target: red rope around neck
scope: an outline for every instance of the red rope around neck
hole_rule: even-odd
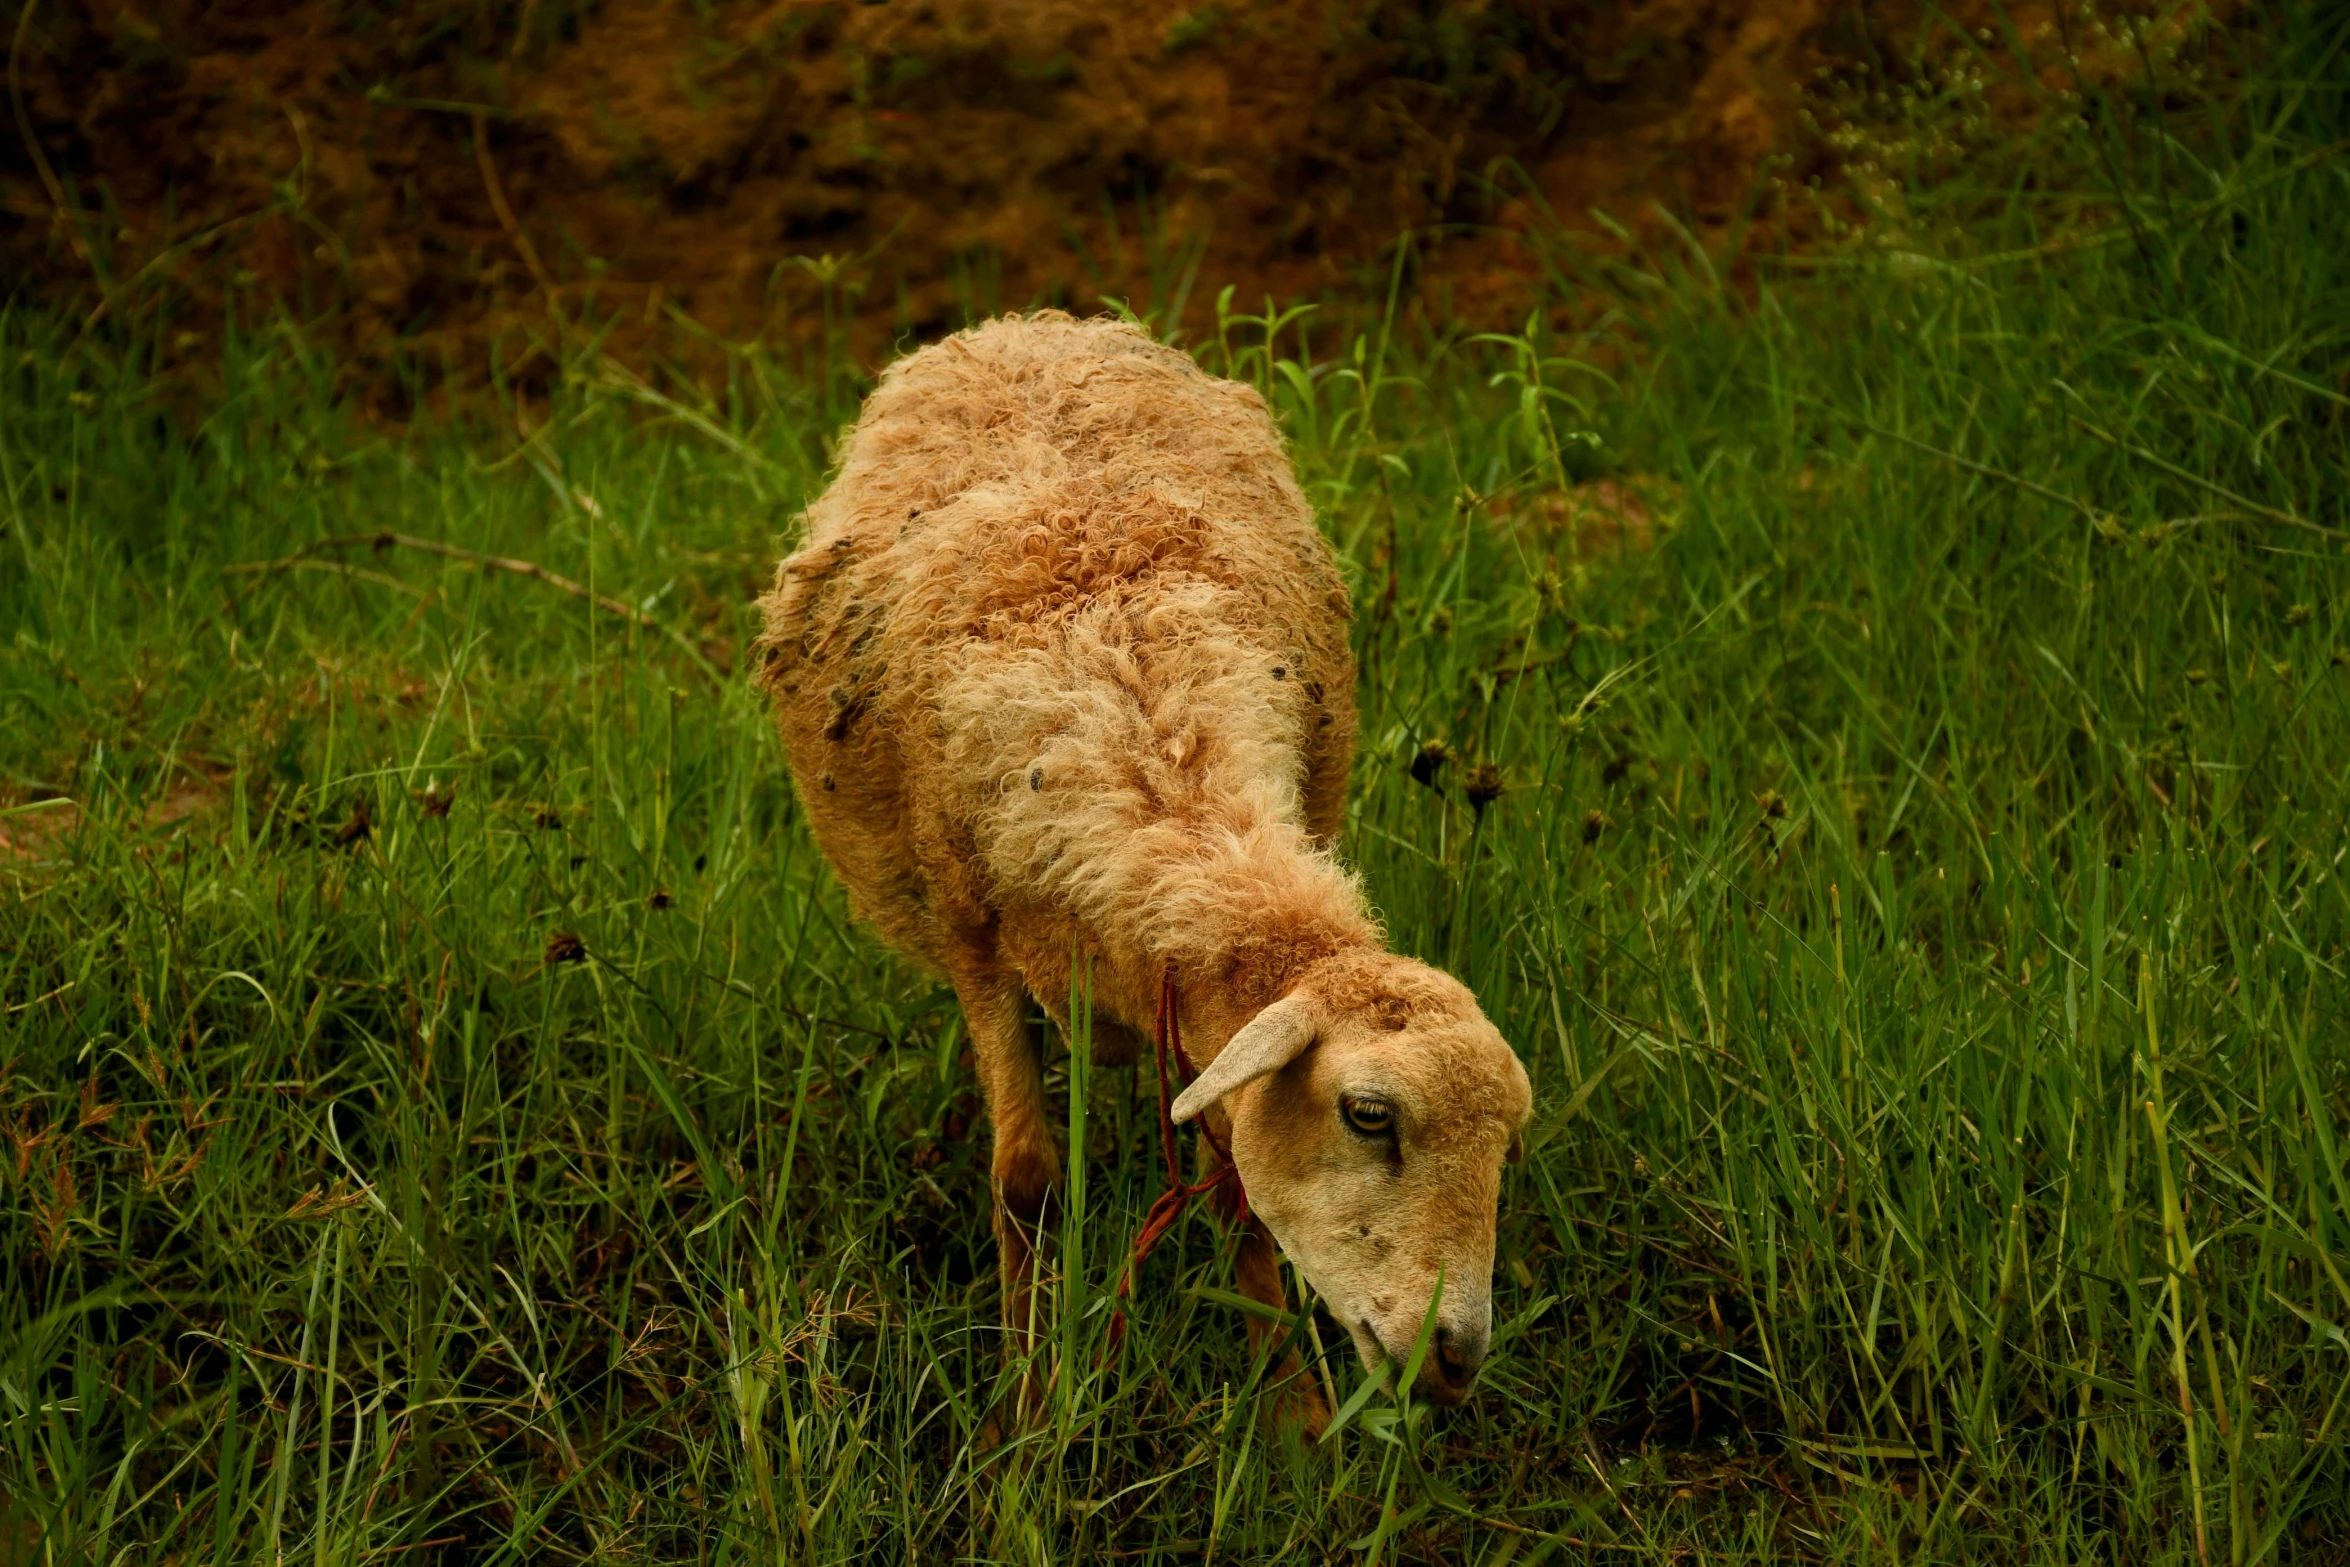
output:
[[[1159,1125],[1168,1186],[1155,1202],[1137,1236],[1115,1295],[1120,1303],[1131,1297],[1134,1278],[1153,1248],[1175,1224],[1191,1200],[1228,1184],[1232,1190],[1237,1221],[1246,1224],[1249,1214],[1247,1198],[1237,1167],[1203,1114],[1197,1123],[1217,1162],[1213,1173],[1197,1183],[1186,1183],[1182,1177],[1169,1081],[1169,1058],[1171,1054],[1186,1087],[1194,1075],[1180,1038],[1179,999],[1172,964],[1163,977],[1156,1022],[1155,1042],[1159,1103]],[[1122,1304],[1114,1308],[1109,1340],[1113,1352],[1122,1345],[1125,1329],[1125,1312]]]

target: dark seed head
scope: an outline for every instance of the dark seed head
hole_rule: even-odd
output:
[[[673,902],[672,895],[664,888],[656,888],[648,898],[648,905],[651,910],[658,912],[670,908]]]
[[[587,952],[584,941],[577,933],[566,930],[557,930],[551,934],[544,949],[543,962],[548,966],[577,963],[585,959]]]
[[[1784,819],[1788,813],[1788,805],[1784,796],[1775,790],[1766,790],[1756,797],[1766,819]]]
[[[1593,810],[1587,814],[1582,825],[1582,838],[1585,843],[1595,843],[1602,834],[1606,825],[1605,817],[1599,810]]]
[[[1042,792],[1044,778],[1042,766],[1032,767],[1028,775],[1028,780],[1031,790],[1035,792]]]
[[[1478,815],[1506,791],[1500,770],[1489,761],[1484,761],[1469,769],[1463,781],[1464,797]]]
[[[562,825],[562,816],[553,806],[542,805],[533,809],[532,818],[535,824],[543,830],[559,830]]]
[[[423,814],[429,818],[446,818],[454,802],[456,790],[453,784],[444,790],[437,782],[416,795]]]
[[[1286,679],[1288,672],[1285,666],[1275,665],[1271,672],[1273,680],[1282,681]]]
[[[1437,788],[1436,775],[1451,757],[1449,746],[1440,736],[1428,740],[1420,748],[1410,765],[1410,772],[1415,781],[1432,788]]]

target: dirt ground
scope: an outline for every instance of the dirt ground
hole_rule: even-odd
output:
[[[499,367],[529,383],[577,344],[706,370],[730,343],[819,341],[831,321],[863,358],[976,313],[1049,299],[1086,308],[1112,296],[1201,323],[1225,283],[1249,309],[1266,298],[1376,301],[1399,274],[1413,303],[1481,323],[1520,318],[1562,247],[1675,221],[1716,238],[1746,221],[1800,244],[1814,215],[1801,192],[1839,158],[1823,128],[1823,83],[1861,101],[1935,51],[2056,49],[2050,8],[1804,0],[1203,0],[433,0],[398,6],[358,0],[20,0],[10,20],[13,135],[0,136],[0,268],[96,327],[133,328],[169,362],[209,355],[226,317],[289,312],[342,353],[388,415],[405,412],[400,384]]]

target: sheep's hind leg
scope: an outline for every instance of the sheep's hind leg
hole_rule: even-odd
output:
[[[1061,1168],[1048,1128],[1039,1042],[1026,1027],[1026,994],[1018,981],[986,964],[956,971],[955,984],[969,1029],[993,1132],[993,1215],[1001,1268],[1004,1347],[1007,1360],[1024,1366],[1017,1394],[1021,1419],[1031,1419],[1041,1406],[1042,1379],[1032,1361],[1038,1342],[1037,1251]]]

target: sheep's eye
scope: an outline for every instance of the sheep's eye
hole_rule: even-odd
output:
[[[1341,1101],[1341,1116],[1350,1130],[1367,1137],[1386,1137],[1392,1134],[1394,1127],[1394,1114],[1391,1106],[1379,1100],[1347,1098]]]

